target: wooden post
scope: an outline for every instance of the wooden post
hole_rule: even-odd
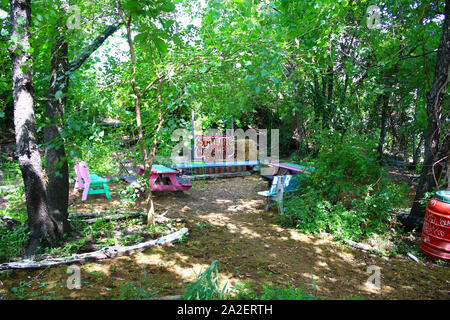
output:
[[[276,188],[276,196],[274,197],[278,207],[279,214],[281,215],[284,213],[283,208],[283,202],[284,184],[285,178],[284,176],[280,176]]]

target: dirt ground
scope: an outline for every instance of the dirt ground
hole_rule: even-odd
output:
[[[171,246],[148,250],[134,255],[85,264],[81,268],[82,287],[79,291],[66,289],[67,266],[31,271],[16,271],[0,275],[0,299],[32,298],[30,292],[37,292],[35,299],[118,299],[130,282],[143,283],[154,289],[158,296],[179,295],[183,293],[188,282],[193,280],[215,260],[219,262],[220,281],[230,288],[241,282],[252,283],[259,287],[266,281],[283,286],[305,287],[308,294],[312,293],[312,274],[317,286],[317,295],[329,299],[340,299],[360,296],[366,299],[450,299],[450,271],[446,267],[421,265],[406,259],[377,257],[336,244],[326,237],[302,234],[294,229],[283,228],[277,222],[277,214],[273,211],[264,211],[264,200],[256,192],[267,188],[267,183],[261,180],[257,174],[249,177],[194,182],[194,187],[182,195],[173,193],[160,193],[155,195],[155,205],[159,214],[167,211],[168,217],[185,219],[185,226],[189,228],[189,236],[187,240]],[[80,201],[81,195],[71,195],[71,212],[88,212],[122,208],[117,191],[125,185],[117,183],[111,185],[112,199],[106,201],[103,195],[90,195],[85,203]],[[367,283],[369,276],[368,267],[375,265],[381,269],[381,290]]]

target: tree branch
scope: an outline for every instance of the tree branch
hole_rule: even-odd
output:
[[[100,35],[77,56],[73,61],[69,63],[68,70],[66,71],[66,75],[69,75],[79,68],[90,56],[94,52],[103,44],[106,39],[116,31],[117,31],[122,24],[122,22],[119,18],[115,23],[109,26],[105,29],[101,35]]]

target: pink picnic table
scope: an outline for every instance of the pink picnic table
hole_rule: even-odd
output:
[[[161,165],[153,165],[151,170],[151,174],[150,181],[151,191],[184,191],[190,189],[192,186],[192,184],[178,176],[179,172],[178,170],[174,170]],[[141,166],[138,174],[143,175],[145,169]],[[166,184],[169,180],[172,184]]]

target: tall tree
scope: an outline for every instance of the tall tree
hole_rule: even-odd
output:
[[[450,0],[446,0],[445,5],[445,15],[442,32],[442,36],[438,50],[433,83],[427,96],[427,104],[428,126],[425,135],[425,147],[424,162],[419,184],[416,193],[413,205],[410,214],[424,217],[425,212],[424,208],[420,201],[424,196],[426,192],[431,192],[436,185],[435,176],[439,177],[442,170],[442,166],[436,166],[436,170],[432,169],[433,165],[443,157],[448,155],[450,151],[450,133],[444,131],[442,119],[443,102],[449,79],[450,55]]]
[[[120,13],[122,20],[126,26],[127,36],[127,41],[130,49],[131,63],[131,76],[130,80],[134,95],[136,122],[138,130],[138,140],[144,163],[144,176],[147,181],[150,181],[151,174],[151,170],[156,152],[157,146],[161,138],[158,134],[162,128],[165,113],[163,112],[161,104],[161,90],[165,77],[158,73],[153,52],[151,56],[153,63],[154,70],[156,77],[142,89],[138,88],[136,80],[136,67],[137,63],[135,47],[131,28],[133,19],[131,14],[127,17],[124,11],[120,9]],[[142,99],[148,90],[152,88],[157,83],[157,95],[158,117],[156,130],[153,141],[150,146],[151,150],[149,154],[147,150],[147,145],[145,141],[144,133],[141,115],[141,109]],[[147,219],[149,224],[154,224],[154,207],[152,198],[152,194],[150,186],[147,186],[146,191],[146,207]]]
[[[64,122],[64,111],[66,106],[69,83],[70,76],[83,65],[83,64],[105,41],[110,36],[120,27],[122,21],[118,20],[109,26],[87,46],[70,63],[68,58],[69,44],[66,36],[67,30],[66,22],[69,10],[69,2],[66,0],[60,0],[58,8],[62,14],[56,27],[57,31],[56,35],[56,39],[51,60],[51,75],[48,93],[48,98],[46,108],[46,125],[44,129],[44,141],[46,145],[46,170],[49,180],[47,188],[47,193],[49,213],[56,222],[58,235],[59,236],[70,230],[70,225],[68,222],[68,204],[69,182],[69,174],[64,142],[61,136],[61,132]]]
[[[64,111],[67,99],[66,95],[68,88],[68,77],[64,74],[68,66],[68,44],[66,40],[65,35],[67,28],[65,24],[65,16],[69,8],[68,1],[63,0],[58,8],[64,14],[59,17],[59,22],[56,28],[57,32],[56,41],[53,47],[51,61],[51,73],[50,82],[47,95],[47,102],[45,111],[46,123],[44,129],[44,141],[46,145],[45,151],[46,163],[46,173],[48,177],[47,194],[49,213],[57,222],[57,230],[59,236],[70,230],[70,225],[68,222],[68,198],[69,188],[68,165],[66,158],[65,146],[60,133],[63,126]]]
[[[43,239],[53,242],[55,234],[55,226],[48,212],[45,183],[42,170],[42,161],[36,137],[36,124],[34,108],[33,79],[33,62],[31,52],[29,27],[31,20],[30,0],[11,0],[10,4],[12,32],[11,37],[13,44],[10,48],[12,64],[13,95],[14,111],[14,121],[18,160],[24,182],[28,217],[28,225],[31,232],[29,245],[27,249],[27,255],[33,254]]]

